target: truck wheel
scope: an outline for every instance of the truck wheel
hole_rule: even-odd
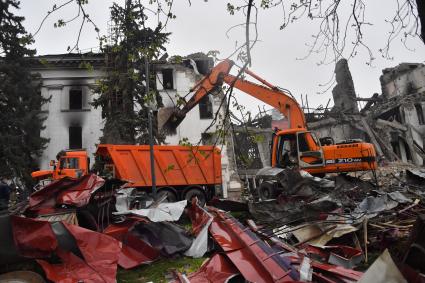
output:
[[[259,196],[262,200],[264,200],[272,199],[276,198],[276,190],[274,184],[269,182],[263,182],[262,184],[261,182],[259,189],[258,188]]]
[[[192,188],[188,190],[185,195],[185,199],[187,200],[188,204],[191,204],[192,199],[195,197],[197,197],[198,201],[198,205],[202,207],[204,206],[206,202],[206,198],[205,193],[200,189],[196,188]]]
[[[163,195],[167,195],[166,201],[172,203],[177,201],[177,197],[175,193],[172,190],[168,189],[161,189],[157,194],[157,199],[161,198]]]

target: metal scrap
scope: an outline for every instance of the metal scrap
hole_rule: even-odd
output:
[[[125,210],[112,213],[115,215],[123,215],[130,214],[134,215],[148,218],[150,221],[154,222],[171,221],[171,222],[179,220],[187,204],[187,200],[177,202],[173,203],[161,203],[157,206],[152,208],[142,209]]]

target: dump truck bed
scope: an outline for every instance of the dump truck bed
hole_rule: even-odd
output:
[[[164,186],[176,187],[183,186],[187,187],[193,185],[221,185],[222,181],[221,166],[221,153],[219,149],[213,146],[175,146],[155,145],[154,149],[155,165],[156,185],[160,187]],[[152,184],[149,147],[148,145],[122,145],[100,144],[97,150],[96,155],[101,157],[117,178],[130,182],[129,186],[136,187],[150,187]]]

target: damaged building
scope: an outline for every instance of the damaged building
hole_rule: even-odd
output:
[[[309,129],[315,131],[320,138],[333,137],[335,142],[356,138],[370,142],[374,144],[379,157],[392,161],[410,162],[416,165],[423,165],[425,155],[424,146],[425,130],[424,126],[425,76],[425,64],[403,63],[393,68],[384,69],[381,78],[382,94],[375,94],[370,98],[360,98],[356,96],[353,83],[346,60],[341,60],[337,63],[335,71],[337,84],[333,90],[334,107],[329,111],[322,113],[318,117],[313,115],[308,118]],[[360,110],[358,106],[360,101],[366,103]]]
[[[40,74],[42,82],[41,89],[42,96],[46,98],[50,98],[50,101],[42,106],[42,111],[46,119],[44,123],[45,129],[39,134],[50,139],[49,143],[39,159],[39,167],[42,169],[48,169],[50,160],[54,159],[58,152],[65,149],[80,149],[85,148],[89,153],[96,152],[96,146],[102,133],[103,124],[101,113],[101,109],[96,109],[90,104],[93,100],[93,95],[92,88],[95,84],[104,74],[102,67],[104,64],[104,56],[101,54],[90,54],[90,56],[84,56],[81,54],[64,54],[60,55],[45,55],[34,58],[32,65],[32,71]],[[82,64],[89,64],[94,67],[92,71],[82,67]]]

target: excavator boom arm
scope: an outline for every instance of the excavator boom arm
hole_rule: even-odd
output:
[[[225,83],[238,89],[262,101],[279,110],[288,120],[290,124],[290,128],[305,128],[306,124],[304,114],[298,103],[288,94],[270,84],[247,69],[246,72],[264,84],[264,85],[257,84],[234,76],[229,74],[230,70],[234,64],[232,60],[224,60],[215,66],[208,75],[195,85],[192,89],[195,93],[185,105],[173,113],[164,124],[163,128],[174,128],[178,126],[184,118],[186,114],[202,100],[202,98],[208,95]]]
[[[232,75],[226,75],[223,80],[228,84],[260,100],[277,109],[288,119],[289,123],[289,128],[306,128],[306,124],[304,114],[300,106],[291,96],[276,88],[272,89],[249,81],[242,79],[236,77]]]

